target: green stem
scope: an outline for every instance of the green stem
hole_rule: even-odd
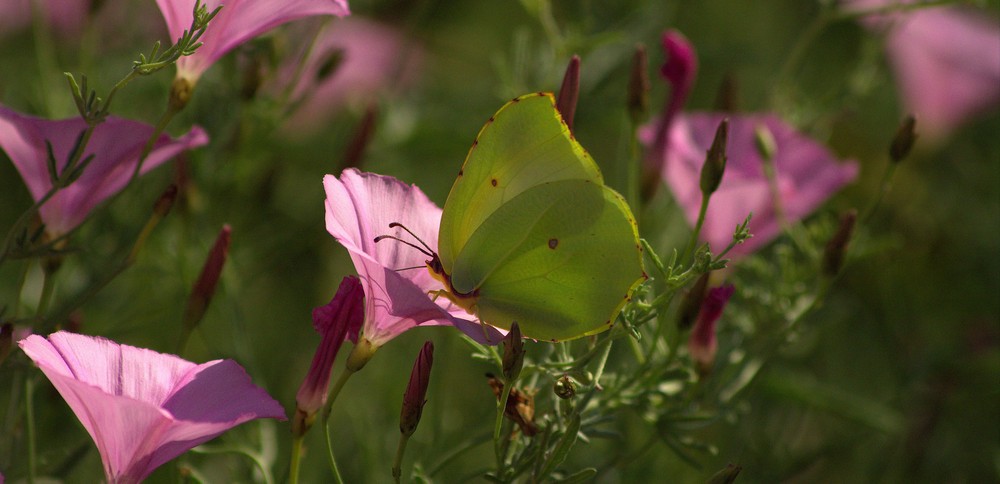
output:
[[[861,218],[861,224],[867,224],[881,204],[885,197],[891,189],[892,183],[892,179],[895,173],[898,164],[891,161],[883,175],[880,185],[879,191],[873,203],[865,212],[865,213]]]
[[[37,460],[36,457],[36,436],[33,406],[33,380],[30,376],[25,379],[26,429],[27,436],[28,470],[27,480],[28,484],[34,484],[35,480]]]
[[[141,153],[137,164],[130,180],[129,184],[137,178],[141,172],[141,168],[153,149],[158,139],[174,116],[180,111],[171,105],[166,110],[155,127],[153,132],[147,141]]]
[[[47,310],[54,288],[54,271],[47,270],[43,270],[43,281],[42,290],[39,299],[38,305],[36,309],[36,317],[41,318]]]
[[[333,403],[348,380],[355,372],[349,369],[345,369],[340,375],[329,392],[326,405],[323,410],[322,417],[322,421],[328,453],[329,463],[334,477],[335,483],[340,484],[344,482],[336,462],[329,430],[329,421]]]
[[[680,260],[685,261],[693,254],[694,250],[697,245],[698,237],[704,223],[708,205],[711,196],[703,194],[698,216],[697,221],[683,255]]]
[[[47,117],[51,117],[56,114],[52,94],[59,91],[51,86],[49,80],[51,73],[58,73],[56,50],[52,40],[52,32],[44,16],[43,8],[40,0],[32,0],[31,9],[33,24],[32,30],[36,56],[39,71],[38,86],[41,90],[42,104],[45,109]]]
[[[401,434],[393,464],[392,473],[395,483],[400,484],[401,474],[401,463],[409,437],[405,434]]]

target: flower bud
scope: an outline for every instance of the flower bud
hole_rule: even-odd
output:
[[[157,216],[161,218],[165,217],[171,209],[177,197],[178,190],[176,185],[170,184],[164,191],[154,204],[153,213]]]
[[[222,228],[209,253],[199,277],[193,287],[185,308],[183,319],[184,330],[189,332],[193,330],[201,320],[213,296],[228,254],[231,237],[231,228],[227,223]]]
[[[710,289],[702,305],[697,322],[691,333],[688,343],[688,349],[699,373],[704,376],[710,373],[715,360],[718,345],[716,335],[716,323],[720,317],[724,308],[734,291],[734,286],[726,284],[726,286]]]
[[[916,118],[910,113],[903,121],[899,127],[891,143],[889,150],[890,160],[894,163],[898,163],[904,159],[910,152],[916,140],[917,136],[915,130]]]
[[[566,70],[558,96],[556,105],[558,110],[561,114],[569,129],[572,130],[574,117],[579,94],[580,72],[580,59],[578,55],[571,56],[571,58]]]
[[[507,382],[511,382],[517,379],[521,371],[525,352],[524,344],[517,321],[513,322],[510,330],[503,340],[503,349],[502,368],[504,377]]]
[[[650,83],[648,75],[648,61],[645,46],[642,44],[637,44],[634,51],[631,67],[627,95],[627,106],[629,114],[633,124],[638,125],[644,122],[648,116],[649,110],[649,99]]]
[[[685,293],[678,312],[678,329],[682,330],[688,330],[693,326],[706,296],[707,292],[709,277],[709,271],[700,276],[691,288]]]
[[[404,395],[400,419],[400,432],[407,437],[413,434],[419,422],[423,407],[426,402],[425,398],[433,359],[433,345],[429,340],[423,346],[414,364],[406,391]]]
[[[857,210],[851,209],[844,213],[841,217],[839,227],[832,237],[827,243],[823,254],[822,267],[822,272],[825,276],[832,277],[836,276],[840,271],[843,265],[844,259],[856,224],[857,216]]]
[[[297,412],[293,420],[293,434],[302,436],[314,420],[318,411],[326,403],[332,365],[342,344],[351,334],[355,334],[359,331],[364,318],[363,289],[359,279],[355,276],[348,276],[343,279],[336,294],[328,304],[315,308],[312,315],[314,329],[321,334],[321,342],[315,353],[307,375],[296,395]]]
[[[195,83],[187,78],[181,77],[176,77],[172,83],[169,95],[168,104],[168,108],[174,112],[178,112],[184,109],[190,100],[194,89]]]
[[[573,380],[568,375],[564,375],[554,383],[554,393],[561,399],[565,400],[573,398],[576,393],[576,386]]]
[[[703,194],[706,197],[714,193],[720,184],[725,170],[727,160],[726,153],[726,146],[728,139],[728,128],[729,124],[728,119],[724,119],[717,128],[713,142],[706,154],[706,159],[701,171],[700,182],[700,187]]]
[[[366,109],[365,113],[356,130],[350,144],[345,152],[341,169],[359,167],[363,159],[364,153],[370,143],[375,130],[378,108],[375,103],[370,103]]]

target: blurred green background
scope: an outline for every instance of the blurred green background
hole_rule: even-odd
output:
[[[1000,476],[1000,115],[995,109],[940,141],[921,141],[899,170],[879,213],[858,231],[868,250],[851,261],[824,307],[806,320],[794,339],[772,354],[737,408],[695,435],[719,448],[690,466],[660,442],[645,446],[652,432],[640,417],[625,411],[608,428],[621,436],[578,443],[565,467],[606,466],[598,482],[700,482],[730,462],[744,466],[738,482],[997,482]],[[712,110],[724,76],[736,79],[740,110],[777,112],[844,158],[859,161],[860,179],[828,203],[818,216],[871,205],[887,162],[886,149],[904,112],[878,36],[852,20],[829,22],[786,77],[778,76],[794,47],[822,10],[821,2],[796,0],[722,1],[371,1],[351,1],[352,14],[396,27],[423,53],[413,82],[389,84],[377,99],[378,123],[361,168],[415,183],[440,205],[480,125],[508,98],[530,91],[557,90],[570,55],[582,56],[581,92],[575,124],[576,136],[603,168],[611,185],[621,187],[628,157],[625,100],[630,60],[636,42],[648,46],[654,111],[669,92],[655,72],[663,58],[658,39],[666,28],[680,29],[697,48],[700,71],[687,110]],[[195,123],[207,129],[212,143],[184,156],[191,184],[182,201],[152,236],[136,264],[73,314],[84,332],[160,351],[173,352],[188,291],[222,223],[232,225],[233,240],[221,287],[184,357],[194,361],[233,357],[289,411],[319,339],[311,328],[310,311],[329,300],[343,275],[355,273],[346,252],[324,231],[322,175],[341,171],[343,155],[364,112],[364,103],[349,103],[305,138],[283,136],[273,99],[240,97],[247,60],[281,56],[293,49],[289,28],[281,28],[233,52],[203,76],[192,102],[168,131],[178,135]],[[491,429],[495,401],[482,375],[492,368],[468,357],[468,347],[447,328],[412,330],[388,344],[347,386],[334,408],[332,437],[346,482],[386,482],[396,445],[399,405],[414,357],[425,339],[435,341],[436,356],[423,422],[408,446],[404,477],[415,461],[428,470],[445,457],[441,451]],[[61,72],[85,73],[104,91],[128,69],[131,58],[165,36],[154,2],[132,2],[126,8],[138,20],[97,27],[80,41],[57,38],[47,47],[30,31],[4,33],[0,40],[0,102],[22,112],[59,118],[75,114]],[[100,209],[73,237],[75,250],[61,270],[53,304],[57,308],[125,253],[149,214],[148,208],[177,171],[165,165]],[[40,468],[73,483],[94,482],[101,464],[92,442],[57,394],[44,383],[37,394]],[[114,114],[153,123],[163,111],[171,70],[131,84],[116,102]],[[32,202],[17,172],[0,153],[0,228],[6,229]],[[639,216],[657,230],[642,234],[660,248],[688,229],[662,198]],[[289,448],[288,423],[243,426],[227,434],[222,441],[254,440],[262,430],[277,442],[276,476],[284,476]],[[493,464],[492,449],[482,445],[435,475],[438,482],[457,482]],[[309,434],[302,479],[307,483],[328,481],[322,434]],[[225,483],[250,479],[231,472],[239,457],[188,455],[182,458]],[[25,463],[21,437],[9,438],[19,446],[0,449],[0,469],[22,476]],[[12,304],[20,260],[0,266],[0,305]],[[0,367],[0,414],[11,419],[9,368]],[[40,271],[34,266],[21,299],[29,311],[38,299]],[[738,297],[720,324],[741,318],[737,311],[762,302]],[[781,263],[773,246],[753,258],[766,266]],[[176,479],[177,468],[169,464],[152,476],[156,483]],[[39,51],[52,47],[55,63],[39,62]],[[73,455],[84,456],[74,467],[57,469]],[[995,22],[1000,2],[984,5]],[[725,340],[722,351],[738,350],[738,341]]]

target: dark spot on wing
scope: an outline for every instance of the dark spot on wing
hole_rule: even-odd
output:
[[[491,180],[491,184],[494,188],[495,187],[498,185],[498,181],[496,178],[492,178]]]
[[[559,242],[557,238],[552,238],[548,240],[548,247],[553,250],[557,247]]]

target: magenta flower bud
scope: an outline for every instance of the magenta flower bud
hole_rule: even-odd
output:
[[[688,348],[692,358],[700,374],[705,375],[709,373],[714,363],[718,345],[716,335],[716,323],[721,316],[724,308],[734,291],[734,286],[728,285],[710,289],[702,305],[700,314],[689,338]]]
[[[574,117],[579,94],[580,72],[580,59],[578,55],[571,56],[571,58],[566,70],[561,87],[559,91],[556,105],[558,110],[569,129],[572,130]]]
[[[297,435],[302,435],[307,430],[319,409],[326,403],[332,366],[339,350],[345,340],[357,341],[357,335],[362,325],[364,314],[364,294],[360,280],[355,275],[343,278],[336,294],[328,304],[314,309],[312,314],[315,330],[321,334],[321,342],[315,353],[307,375],[296,396],[297,411],[293,425],[293,432]]]
[[[189,362],[176,356],[120,344],[105,339],[58,331],[46,338],[35,334],[19,341],[19,346],[38,366],[71,408],[95,442],[101,457],[107,482],[119,484],[139,483],[158,467],[196,446],[212,439],[235,426],[259,418],[285,419],[284,408],[262,389],[254,385],[245,370],[233,360],[216,360],[201,364]]]
[[[664,167],[663,157],[670,139],[670,130],[675,117],[681,110],[689,94],[697,73],[697,59],[693,46],[679,31],[671,30],[663,34],[662,43],[666,59],[660,71],[663,78],[673,87],[662,114],[656,123],[653,141],[644,158],[642,197],[644,201],[652,197],[658,184],[660,175]]]
[[[227,223],[221,230],[206,260],[201,273],[193,288],[188,300],[183,317],[183,323],[185,331],[192,331],[201,320],[213,296],[228,254],[231,237],[231,228]]]
[[[727,161],[726,150],[728,139],[729,124],[728,119],[724,118],[719,124],[716,130],[711,146],[706,155],[706,159],[701,171],[700,178],[700,188],[703,196],[707,197],[717,190],[722,180],[725,170]]]
[[[429,341],[423,345],[414,364],[406,391],[404,394],[400,418],[400,432],[407,438],[413,434],[420,420],[424,404],[433,360],[433,343]]]

